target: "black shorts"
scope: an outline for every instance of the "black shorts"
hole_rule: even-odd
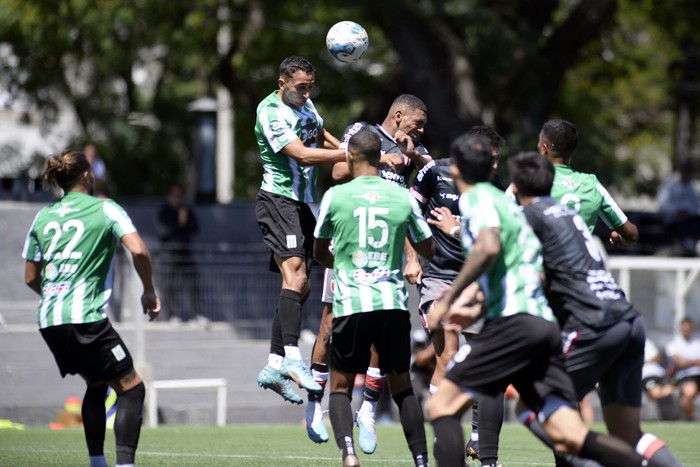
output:
[[[448,367],[446,377],[466,391],[475,394],[497,395],[512,383],[519,393],[524,403],[533,410],[538,411],[543,407],[544,399],[551,394],[556,394],[575,405],[575,394],[573,385],[564,368],[561,351],[560,330],[558,325],[538,317],[524,313],[519,313],[514,315],[486,321],[480,334],[475,334],[469,338],[467,344],[462,345]]]
[[[628,320],[621,321],[606,329],[597,330],[581,327],[576,330],[563,330],[562,335],[565,367],[573,379],[579,401],[598,384],[601,404],[619,403],[626,406],[641,407],[641,397],[642,389],[641,374],[644,360],[645,331],[642,317],[638,315]]]
[[[379,368],[383,374],[400,374],[408,372],[410,368],[411,353],[410,332],[411,328],[409,312],[401,310],[382,310],[371,312],[364,312],[333,319],[329,349],[330,355],[329,363],[331,367],[346,373],[365,373],[370,362],[371,345],[374,344],[379,355]]]
[[[305,259],[308,271],[310,269],[313,253],[314,232],[316,220],[309,206],[305,203],[297,201],[287,197],[260,190],[257,195],[255,211],[257,221],[261,229],[264,242],[271,250],[270,270],[274,272],[280,272],[274,258],[274,254],[283,259],[291,257],[301,257]]]
[[[126,346],[107,318],[94,323],[80,324],[68,324],[40,329],[41,334],[55,358],[60,372],[63,378],[67,374],[81,374],[89,383],[107,382],[120,379],[134,369],[132,358]]]

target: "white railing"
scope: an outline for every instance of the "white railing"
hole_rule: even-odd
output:
[[[631,296],[631,275],[633,271],[648,271],[675,272],[674,311],[674,322],[678,323],[687,313],[687,299],[690,291],[700,272],[700,258],[657,257],[653,256],[609,256],[606,261],[608,269],[612,271],[619,271],[618,283],[633,303],[635,298]]]

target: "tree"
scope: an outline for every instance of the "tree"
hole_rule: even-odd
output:
[[[533,148],[541,122],[552,117],[568,118],[580,127],[582,140],[573,165],[599,174],[603,180],[629,192],[654,191],[662,165],[656,155],[670,149],[671,87],[666,70],[670,61],[680,57],[677,25],[678,6],[694,11],[681,21],[687,34],[694,34],[693,17],[697,16],[689,0],[661,3],[648,0],[532,0],[524,1],[446,0],[439,2],[407,0],[359,1],[351,4],[312,0],[303,4],[265,0],[209,0],[197,2],[145,0],[138,2],[68,0],[52,4],[58,10],[44,15],[44,0],[0,0],[4,13],[0,19],[1,43],[11,46],[11,60],[2,60],[0,82],[15,95],[32,99],[50,122],[58,95],[66,96],[80,118],[85,137],[99,141],[114,177],[113,190],[118,193],[151,194],[162,192],[166,183],[183,178],[191,161],[189,135],[192,116],[185,111],[187,102],[203,95],[212,95],[216,86],[225,86],[232,94],[235,109],[237,197],[251,199],[259,187],[260,164],[253,132],[256,104],[276,87],[277,66],[284,57],[295,54],[307,56],[317,68],[317,104],[331,132],[337,135],[353,120],[381,121],[394,97],[407,91],[423,98],[430,110],[425,143],[437,157],[446,154],[451,140],[477,122],[492,125],[508,139],[507,153]],[[333,23],[350,17],[368,29],[371,47],[363,60],[347,66],[334,61],[324,49],[325,33]],[[216,33],[223,24],[231,28],[233,38],[224,50],[217,50]],[[147,183],[134,185],[134,173]]]

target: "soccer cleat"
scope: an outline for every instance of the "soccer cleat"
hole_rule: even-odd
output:
[[[323,420],[323,414],[320,402],[310,402],[307,404],[306,413],[306,427],[308,436],[314,443],[326,443],[329,439],[329,435]]]
[[[302,398],[294,392],[294,391],[289,380],[285,378],[282,372],[267,365],[261,371],[258,375],[257,380],[259,386],[265,389],[270,389],[280,395],[286,400],[294,404],[302,404],[303,402]]]
[[[284,377],[291,379],[301,387],[310,391],[320,391],[323,389],[313,378],[310,372],[305,366],[302,360],[292,359],[285,357],[280,373]]]
[[[377,445],[377,440],[375,428],[375,422],[374,417],[365,415],[361,416],[360,412],[357,412],[356,417],[356,424],[359,430],[359,434],[358,438],[360,449],[366,454],[371,454],[375,452]]]
[[[466,456],[471,459],[476,460],[480,459],[479,448],[479,442],[470,439],[466,447]]]

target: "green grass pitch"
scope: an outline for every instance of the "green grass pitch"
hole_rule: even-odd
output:
[[[309,441],[303,426],[264,426],[254,425],[238,426],[232,425],[224,428],[180,426],[166,426],[155,429],[143,428],[136,463],[141,467],[206,466],[291,466],[306,467],[337,466],[341,464],[339,452],[333,441],[318,446]],[[88,465],[82,429],[54,431],[42,428],[29,428],[23,431],[13,430],[0,430],[0,466],[83,466]],[[553,466],[551,455],[530,433],[517,424],[507,423],[503,427],[500,446],[500,459],[504,467]],[[700,467],[700,425],[691,423],[650,423],[643,424],[644,429],[666,440],[679,458],[688,467]],[[411,466],[412,462],[399,425],[378,425],[378,449],[371,457],[358,453],[363,466]],[[105,453],[110,466],[115,463],[113,434],[108,432],[105,447]],[[432,441],[432,429],[426,424],[428,439]],[[594,428],[601,431],[599,423]]]

